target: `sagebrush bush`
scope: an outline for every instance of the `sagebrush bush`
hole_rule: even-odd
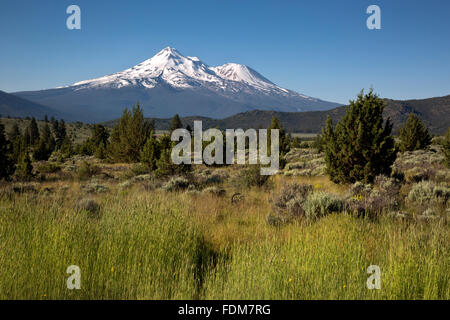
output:
[[[407,197],[410,202],[421,205],[428,205],[434,203],[446,204],[450,197],[450,188],[442,185],[437,185],[430,181],[423,181],[413,185]]]
[[[324,192],[317,192],[309,195],[304,203],[303,208],[304,209],[306,218],[310,220],[314,220],[322,217],[333,212],[341,212],[344,208],[344,201],[339,197],[333,194],[328,193]]]
[[[46,162],[42,163],[37,166],[37,170],[41,173],[45,173],[47,174],[59,172],[61,170],[61,166],[57,164],[50,162]]]
[[[433,193],[434,185],[432,182],[426,181],[422,181],[413,185],[408,195],[408,200],[410,201],[421,205],[430,203],[433,198]]]
[[[313,190],[313,186],[308,184],[288,183],[283,186],[281,191],[275,198],[273,204],[274,210],[279,213],[284,213],[290,216],[295,216],[302,215],[303,211],[302,206],[307,197]]]
[[[190,183],[189,182],[186,178],[182,177],[172,177],[163,187],[164,190],[169,191],[178,191],[187,189]]]
[[[226,190],[222,188],[216,186],[212,186],[204,189],[203,190],[204,193],[208,193],[217,196],[224,196],[226,194]]]
[[[92,199],[82,199],[77,203],[76,208],[79,211],[84,211],[88,212],[92,216],[96,216],[98,215],[100,210],[100,206],[99,203]]]
[[[109,191],[109,189],[107,186],[97,183],[99,182],[93,181],[92,182],[86,185],[82,186],[82,190],[87,193],[104,193]]]

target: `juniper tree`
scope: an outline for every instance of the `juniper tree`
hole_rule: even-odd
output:
[[[26,129],[25,134],[25,141],[28,146],[34,146],[38,143],[40,139],[39,130],[35,118],[33,117],[30,122],[30,123]]]
[[[424,149],[431,144],[431,137],[428,130],[419,117],[412,113],[411,113],[408,118],[403,128],[400,129],[400,136],[399,134],[400,142],[400,149],[402,152],[407,151],[412,151],[422,149]]]
[[[109,150],[110,159],[116,162],[138,162],[139,160],[140,154],[150,133],[151,127],[151,123],[144,120],[143,109],[138,105],[133,106],[132,110],[125,109],[122,116],[119,121],[119,124],[115,126],[111,134],[111,138]]]
[[[445,158],[445,163],[448,168],[450,168],[450,126],[447,131],[446,135],[443,142],[443,150]]]
[[[52,134],[49,126],[47,122],[43,125],[41,137],[37,147],[34,152],[32,157],[36,160],[48,160],[55,148],[55,140]]]
[[[91,137],[84,142],[80,147],[80,153],[84,155],[93,155],[95,154],[98,158],[102,159],[106,157],[106,152],[109,142],[109,133],[107,129],[103,125],[97,124],[92,129],[91,133]]]
[[[178,114],[175,114],[171,120],[170,133],[171,133],[175,130],[183,127],[182,123]]]
[[[271,129],[278,129],[279,131],[279,147],[280,155],[282,155],[288,152],[289,151],[290,143],[290,137],[286,133],[282,126],[281,122],[278,118],[274,116],[271,120],[271,123],[268,129],[267,134],[269,143],[270,145],[271,138],[270,140],[271,133]]]
[[[11,142],[16,140],[17,138],[21,136],[21,133],[18,124],[15,122],[11,128],[11,129],[8,134],[9,141]]]
[[[29,180],[32,176],[32,171],[33,169],[31,159],[30,159],[28,151],[23,151],[20,156],[15,170],[14,175],[17,179],[22,180]]]
[[[0,123],[0,180],[3,179],[8,179],[13,172],[14,170],[14,162],[11,158],[10,153],[10,144],[8,140],[6,139],[4,129],[4,125]]]
[[[271,121],[271,123],[267,131],[268,149],[268,154],[272,153],[271,152],[271,130],[274,129],[278,129],[279,131],[279,148],[280,164],[280,168],[284,168],[286,162],[283,156],[289,152],[291,143],[290,141],[290,137],[285,131],[282,126],[281,122],[278,118],[274,116]]]
[[[389,118],[385,123],[382,116],[385,105],[384,101],[377,96],[372,89],[366,95],[362,90],[355,101],[350,101],[350,105],[346,109],[346,114],[334,128],[330,117],[327,118],[326,125],[322,133],[327,171],[332,181],[338,183],[353,183],[357,181],[372,182],[375,176],[382,174],[389,175],[391,171],[391,166],[395,160],[397,151],[391,133],[392,129],[392,125]]]
[[[144,146],[143,150],[141,151],[140,158],[141,162],[145,165],[151,170],[155,170],[156,168],[156,162],[160,155],[159,145],[157,141],[154,137],[153,131],[152,131]]]
[[[52,123],[54,136],[55,136],[56,149],[61,149],[63,145],[63,143],[67,143],[67,138],[66,140],[67,135],[67,131],[65,122],[62,118],[59,122],[57,120]]]

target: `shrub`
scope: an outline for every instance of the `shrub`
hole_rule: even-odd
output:
[[[312,193],[313,189],[312,185],[306,184],[290,183],[292,184],[285,184],[282,189],[280,193],[274,200],[273,206],[275,211],[280,214],[284,214],[291,218],[304,215],[303,204],[308,196],[308,195]]]
[[[59,172],[61,170],[61,166],[51,162],[46,162],[41,164],[40,163],[37,167],[37,170],[41,173],[45,173],[47,174]]]
[[[92,182],[82,187],[83,190],[87,193],[104,193],[109,191],[109,189],[107,186],[99,184],[95,182]]]
[[[165,184],[163,188],[167,191],[177,191],[187,189],[189,185],[189,181],[185,178],[181,177],[173,177]]]
[[[358,182],[351,186],[349,194],[346,199],[346,207],[348,211],[358,215],[365,215],[369,216],[376,215],[384,211],[390,211],[398,209],[399,205],[399,193],[401,185],[400,185],[399,181],[393,178],[382,175],[375,177],[375,186],[368,185]]]
[[[254,186],[258,187],[262,187],[266,184],[270,177],[269,175],[262,175],[260,171],[261,167],[262,166],[256,165],[250,165],[246,170],[245,168],[241,177],[241,184],[249,188]]]
[[[81,165],[78,169],[77,171],[77,175],[79,180],[84,180],[89,179],[93,176],[100,173],[101,169],[97,166],[93,165],[86,161],[83,161]]]
[[[333,212],[337,212],[342,211],[344,207],[344,203],[342,199],[335,195],[324,192],[317,192],[309,195],[304,203],[303,208],[305,210],[305,214],[306,218],[310,220],[314,220],[327,215]]]
[[[213,195],[216,196],[224,196],[226,193],[225,189],[217,187],[218,186],[214,186],[206,188],[203,191],[204,193],[208,193]]]
[[[443,186],[436,185],[432,182],[428,181],[423,181],[413,185],[408,195],[408,200],[413,203],[423,205],[429,204],[433,202],[437,203],[446,204],[450,197],[450,188]]]

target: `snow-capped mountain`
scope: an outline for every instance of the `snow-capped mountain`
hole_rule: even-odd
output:
[[[64,111],[73,118],[68,120],[99,121],[109,120],[119,116],[125,107],[132,107],[138,100],[143,107],[146,116],[159,117],[170,117],[177,113],[182,116],[195,115],[219,118],[254,109],[285,111],[325,110],[338,106],[337,104],[320,100],[279,87],[249,67],[234,63],[229,63],[212,68],[196,57],[184,56],[175,49],[168,46],[151,58],[129,69],[99,78],[77,82],[70,86],[32,92],[20,92],[15,95]]]

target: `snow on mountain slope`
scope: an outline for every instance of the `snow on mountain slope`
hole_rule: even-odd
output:
[[[313,110],[327,110],[338,106],[338,104],[317,99],[278,86],[254,70],[246,66],[234,63],[230,63],[215,67],[209,66],[196,57],[183,55],[175,49],[167,47],[152,57],[126,70],[98,78],[78,82],[70,86],[46,90],[14,93],[21,97],[63,111],[70,116],[70,120],[91,121],[104,121],[119,117],[125,107],[130,107],[138,101],[144,108],[145,115],[155,117],[170,117],[177,113],[181,116],[206,116],[214,118],[220,118],[251,110],[270,110],[291,112]]]
[[[76,90],[91,88],[120,88],[128,86],[142,86],[148,88],[153,88],[162,80],[166,83],[175,88],[191,88],[202,86],[212,90],[224,93],[248,92],[252,90],[256,90],[264,94],[298,95],[305,99],[316,100],[316,99],[287,90],[276,85],[251,68],[240,64],[233,63],[229,63],[216,67],[210,67],[202,62],[199,58],[195,57],[183,56],[175,48],[167,47],[159,52],[151,58],[129,69],[110,75],[98,78],[75,83],[70,87],[77,87]]]

